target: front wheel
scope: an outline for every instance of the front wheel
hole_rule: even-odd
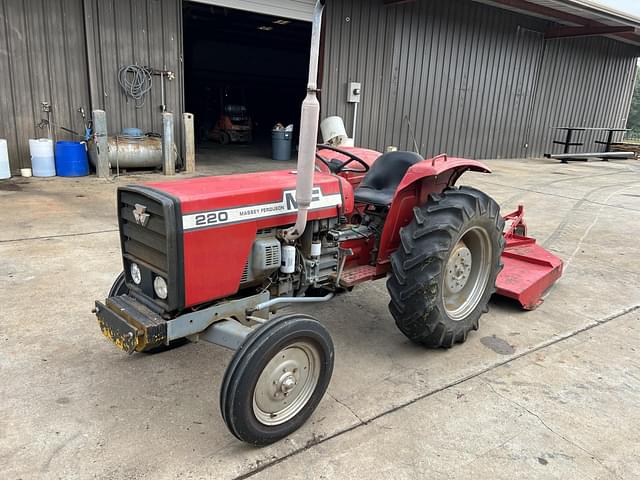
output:
[[[116,278],[108,294],[108,298],[112,297],[124,295],[129,293],[129,290],[125,282],[125,274],[123,270]]]
[[[267,445],[282,439],[302,426],[318,405],[328,386],[333,371],[334,355],[333,343],[327,330],[317,321],[310,316],[294,314],[269,321],[254,331],[237,350],[225,373],[220,394],[220,405],[223,418],[232,434],[241,440],[256,445]]]
[[[468,187],[446,189],[441,195],[433,195],[424,207],[415,207],[413,221],[400,231],[401,245],[392,255],[392,274],[387,283],[391,299],[389,307],[399,329],[412,341],[432,347],[450,347],[457,343],[465,341],[470,330],[478,328],[479,317],[488,310],[488,302],[495,289],[496,278],[501,268],[501,256],[504,246],[503,230],[504,224],[498,204],[484,192]]]

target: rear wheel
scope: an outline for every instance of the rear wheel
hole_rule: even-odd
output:
[[[389,307],[399,329],[412,341],[433,347],[451,347],[456,343],[465,341],[470,330],[478,328],[479,317],[488,310],[488,302],[495,289],[496,278],[501,268],[500,258],[504,247],[502,232],[504,223],[497,203],[481,191],[468,187],[446,189],[441,195],[433,195],[426,205],[414,208],[414,220],[400,232],[401,246],[392,255],[392,274],[387,283],[391,298]]]
[[[333,369],[334,353],[333,344],[327,330],[317,321],[310,316],[293,314],[269,321],[252,333],[236,352],[225,373],[221,389],[220,399],[221,413],[230,431],[240,440],[256,445],[266,445],[282,439],[302,426],[314,411],[328,387]]]

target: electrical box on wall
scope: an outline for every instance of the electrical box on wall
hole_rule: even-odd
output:
[[[349,103],[359,103],[361,94],[361,82],[348,82],[347,101]]]

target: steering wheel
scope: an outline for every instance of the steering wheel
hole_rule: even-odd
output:
[[[330,145],[322,144],[318,144],[316,148],[330,150],[348,157],[348,160],[341,162],[336,159],[329,161],[316,152],[316,158],[323,162],[328,167],[331,172],[335,174],[343,172],[366,173],[370,168],[368,164],[364,160],[350,152],[338,148]],[[364,169],[349,169],[344,167],[353,162],[358,162]]]

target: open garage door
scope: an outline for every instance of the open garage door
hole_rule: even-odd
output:
[[[187,110],[195,115],[196,136],[198,159],[200,163],[210,161],[219,165],[226,161],[235,168],[243,165],[249,168],[248,159],[271,159],[272,128],[278,124],[293,126],[291,158],[295,158],[300,116],[300,105],[306,94],[307,77],[311,31],[311,22],[195,2],[184,1],[183,6],[185,101]]]
[[[311,21],[315,2],[314,0],[278,0],[276,3],[271,0],[195,0],[199,3],[202,3],[241,10],[273,16],[293,19],[305,21]]]

